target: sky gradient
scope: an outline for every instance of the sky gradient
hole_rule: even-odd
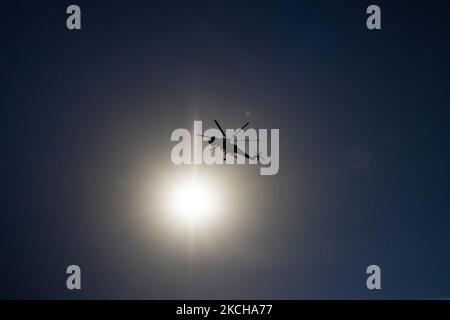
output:
[[[11,1],[1,5],[1,71],[2,203],[0,227],[1,253],[0,298],[251,299],[441,298],[450,296],[450,174],[449,170],[450,4],[442,1],[376,1],[382,11],[382,30],[370,31],[365,28],[367,1],[135,1],[75,1],[82,9],[82,30],[70,31],[65,28],[67,1]],[[253,128],[280,128],[280,170],[276,176],[260,176],[257,168],[243,166],[174,166],[170,160],[170,133],[177,128],[191,128],[194,120],[202,120],[205,127],[213,128],[215,119],[229,129],[250,121]],[[159,200],[168,190],[165,185],[194,170],[212,178],[223,197],[224,222],[212,231],[193,236],[162,224]],[[65,268],[72,263],[81,266],[83,291],[67,291]],[[366,268],[375,263],[382,269],[382,291],[366,290]]]

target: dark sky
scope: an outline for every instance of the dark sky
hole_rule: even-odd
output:
[[[450,183],[449,120],[450,64],[450,4],[443,1],[119,1],[74,1],[82,10],[82,31],[68,31],[65,26],[67,1],[10,1],[1,4],[0,35],[2,175],[0,298],[154,298],[438,298],[450,296]],[[149,224],[147,231],[136,194],[146,182],[158,188],[160,180],[146,181],[142,170],[164,172],[179,170],[170,161],[170,134],[174,128],[190,128],[194,120],[201,120],[211,128],[216,118],[229,127],[236,127],[249,120],[255,128],[280,128],[280,170],[277,176],[260,176],[254,168],[202,168],[221,173],[230,171],[230,181],[249,191],[236,200],[242,206],[233,206],[233,215],[238,217],[234,232],[219,234],[215,247],[201,248],[189,262],[186,247],[168,242],[159,226]],[[373,32],[365,29],[366,7],[375,2],[382,9],[382,30]],[[72,263],[81,266],[83,291],[67,291],[65,268]],[[382,269],[382,291],[366,290],[366,266],[377,263]]]

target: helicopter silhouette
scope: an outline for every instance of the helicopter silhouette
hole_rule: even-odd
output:
[[[245,123],[242,127],[237,130],[231,137],[227,139],[225,132],[217,121],[218,120],[214,120],[215,123],[219,130],[222,134],[222,137],[211,136],[207,136],[202,134],[198,136],[200,136],[208,138],[207,142],[212,146],[211,151],[217,148],[223,152],[224,162],[226,159],[226,154],[230,154],[236,158],[240,155],[250,160],[256,160],[259,164],[261,157],[259,152],[252,156],[243,150],[239,149],[237,144],[231,141],[240,141],[233,138],[241,131],[245,129],[250,123],[250,122]],[[246,140],[249,141],[260,141],[258,140]]]

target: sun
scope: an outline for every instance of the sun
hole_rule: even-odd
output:
[[[171,191],[169,202],[174,218],[180,222],[184,223],[188,223],[193,225],[204,224],[211,220],[217,214],[218,208],[218,198],[216,192],[212,183],[203,178],[197,177],[190,177],[189,179],[177,182]]]

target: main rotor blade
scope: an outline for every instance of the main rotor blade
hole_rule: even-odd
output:
[[[223,135],[224,138],[226,138],[226,135],[222,128],[221,128],[219,124],[215,119],[214,121],[216,125],[219,129]]]
[[[240,128],[242,130],[248,125],[251,123],[249,122],[248,121],[245,125]]]
[[[197,134],[197,136],[208,137],[206,138],[211,138],[213,137],[201,134]]]
[[[247,123],[243,125],[240,129],[236,130],[235,134],[230,138],[230,140],[232,139],[241,131],[248,125],[251,123],[249,122],[247,122]]]
[[[258,139],[236,139],[233,141],[261,141]]]

